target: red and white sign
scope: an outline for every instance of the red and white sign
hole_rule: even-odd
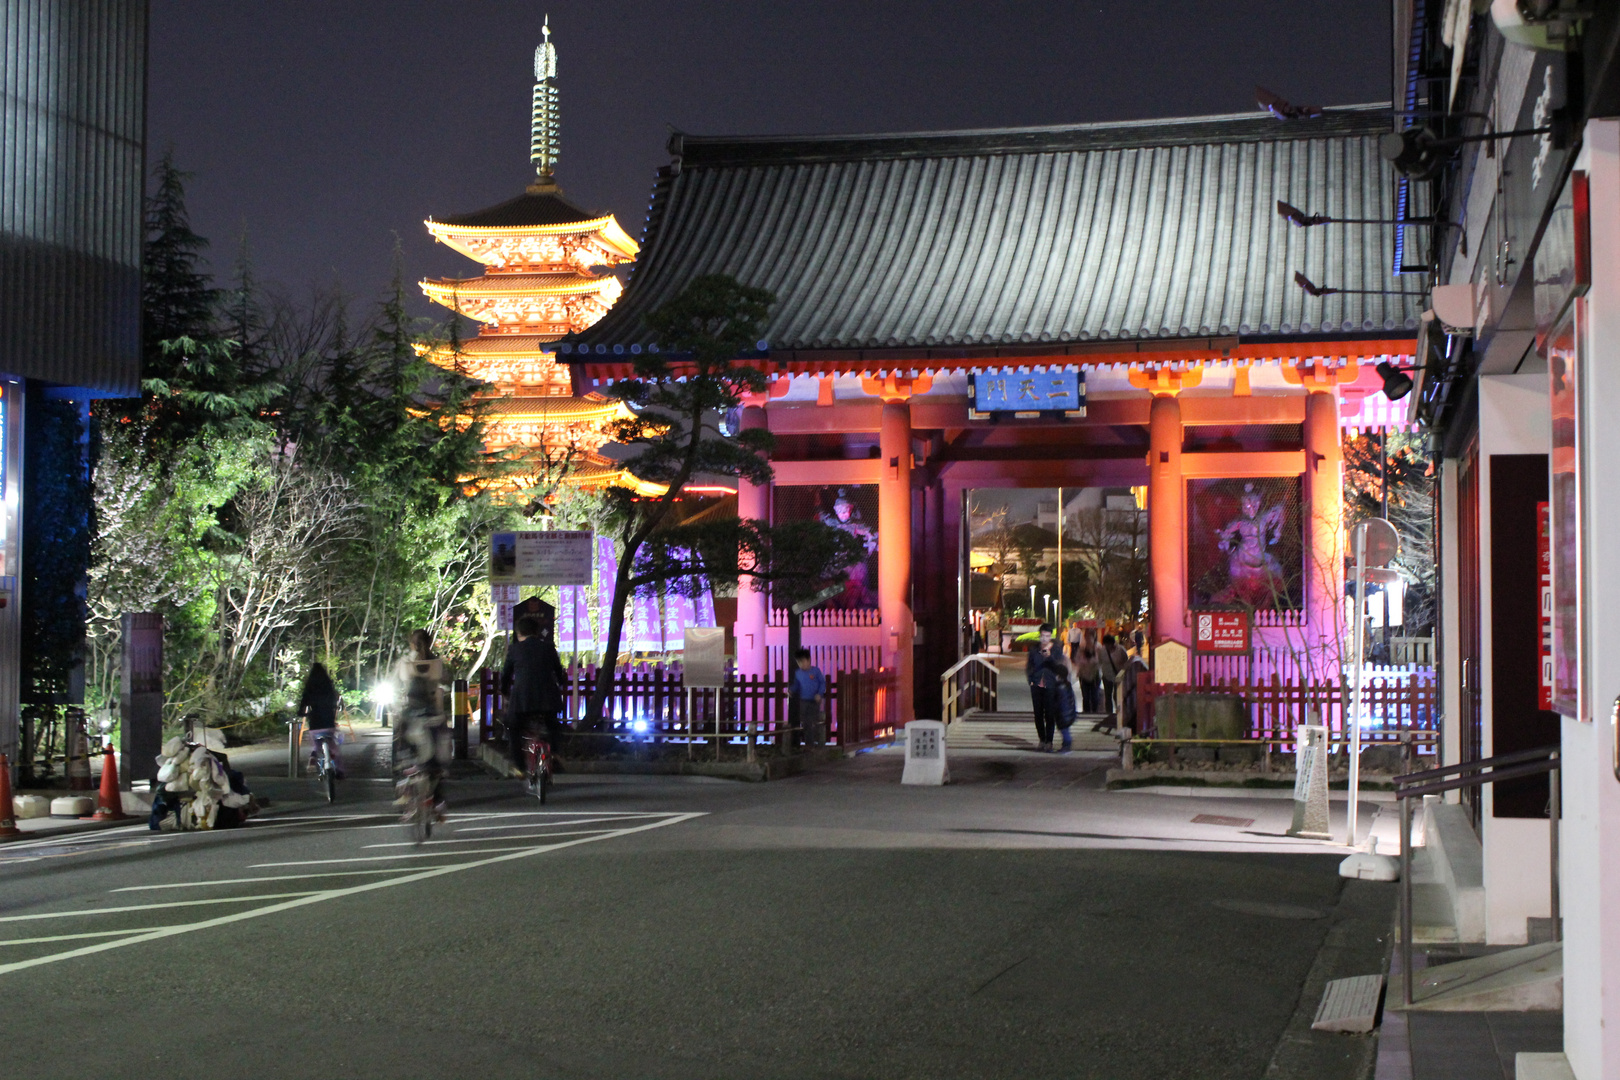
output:
[[[1194,641],[1196,651],[1207,653],[1247,653],[1250,649],[1250,629],[1248,613],[1243,611],[1193,612],[1195,630]]]
[[[1553,631],[1555,610],[1551,547],[1551,511],[1549,502],[1539,502],[1538,507],[1538,568],[1540,608],[1539,629],[1539,674],[1538,687],[1539,709],[1552,711],[1554,686]]]

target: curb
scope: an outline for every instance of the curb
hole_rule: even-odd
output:
[[[598,760],[561,760],[560,775],[659,775],[705,776],[749,782],[763,782],[798,775],[811,765],[840,761],[856,752],[853,748],[847,751],[840,747],[826,747],[786,757],[762,758],[753,762]],[[479,749],[476,762],[493,776],[503,779],[508,777],[509,759],[493,745]]]
[[[1311,1025],[1329,980],[1369,974],[1388,975],[1394,940],[1392,922],[1396,896],[1394,884],[1345,879],[1328,931],[1301,989],[1296,1009],[1278,1041],[1263,1080],[1369,1080],[1374,1074],[1381,1026],[1362,1036],[1311,1030]]]

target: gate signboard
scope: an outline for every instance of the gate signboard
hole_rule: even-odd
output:
[[[1195,633],[1195,650],[1200,653],[1247,654],[1250,650],[1250,631],[1249,616],[1246,611],[1203,611],[1194,613]]]
[[[495,533],[491,538],[490,585],[551,586],[589,586],[593,581],[592,533],[588,531],[551,530]]]

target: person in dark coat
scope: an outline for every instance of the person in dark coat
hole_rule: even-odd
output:
[[[531,731],[556,746],[556,721],[564,702],[563,689],[568,679],[556,648],[542,632],[540,621],[533,616],[524,616],[515,623],[516,639],[508,648],[501,674],[501,689],[506,702],[506,724],[513,766],[521,771],[523,767],[523,737]]]
[[[336,774],[341,780],[345,775],[337,749],[337,716],[340,700],[335,684],[324,664],[317,662],[312,665],[298,704],[297,715],[304,720],[312,741],[311,764],[313,768],[319,748],[319,740],[330,739],[333,744],[332,758],[336,765]]]
[[[1032,698],[1040,752],[1052,752],[1054,733],[1060,718],[1059,687],[1068,683],[1069,670],[1060,650],[1054,643],[1052,625],[1043,622],[1039,629],[1039,641],[1030,647],[1026,662],[1026,674]]]

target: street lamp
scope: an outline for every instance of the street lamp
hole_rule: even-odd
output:
[[[1030,589],[1031,597],[1029,608],[1031,616],[1033,616],[1034,608],[1035,596],[1037,585],[1031,584],[1029,588]]]

